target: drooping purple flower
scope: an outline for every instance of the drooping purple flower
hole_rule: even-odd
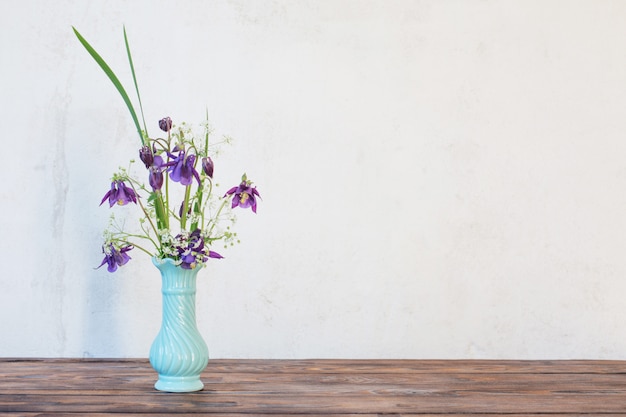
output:
[[[112,273],[117,270],[118,266],[122,266],[126,264],[131,258],[126,252],[130,251],[133,247],[129,245],[119,248],[119,249],[114,246],[112,242],[107,245],[103,245],[102,249],[105,256],[102,262],[98,267],[99,268],[105,264],[107,264],[107,270]]]
[[[213,178],[214,166],[214,164],[211,158],[207,156],[207,157],[202,158],[202,167],[203,171],[209,178]]]
[[[165,132],[169,132],[171,130],[172,126],[172,121],[170,117],[166,117],[160,120],[159,121],[159,128]]]
[[[256,197],[260,198],[260,194],[256,189],[256,187],[252,187],[250,182],[245,179],[238,186],[234,187],[227,191],[224,197],[228,195],[233,195],[232,203],[231,207],[234,208],[238,206],[242,208],[246,208],[251,207],[253,212],[256,213]]]
[[[101,206],[108,198],[110,206],[111,207],[116,204],[121,205],[125,205],[132,201],[132,202],[137,203],[137,197],[135,191],[131,188],[125,185],[124,181],[116,180],[111,183],[111,188],[105,195],[102,200],[100,204]]]
[[[194,166],[196,156],[192,154],[187,156],[184,151],[180,151],[177,156],[170,155],[174,159],[168,163],[168,167],[167,169],[170,174],[170,179],[175,182],[180,182],[181,184],[186,186],[191,184],[194,176],[199,184],[200,182],[199,175]]]

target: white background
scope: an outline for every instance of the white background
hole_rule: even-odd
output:
[[[149,127],[156,135],[158,119],[168,115],[175,121],[201,122],[207,110],[217,136],[228,134],[236,140],[216,161],[216,176],[224,189],[236,184],[245,170],[264,197],[257,214],[239,211],[238,231],[242,241],[199,274],[198,324],[214,358],[626,358],[626,3],[621,1],[285,0],[138,1],[3,0],[0,16],[0,93],[2,136],[0,331],[0,356],[83,357],[145,357],[160,325],[160,277],[148,258],[134,250],[133,261],[114,274],[95,268],[101,261],[101,236],[111,209],[99,205],[115,169],[137,155],[139,141],[126,108],[112,85],[74,37],[74,24],[111,65],[130,91],[132,86],[124,50],[122,28],[126,24]]]

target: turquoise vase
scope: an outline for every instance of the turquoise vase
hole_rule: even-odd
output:
[[[195,301],[197,274],[200,268],[184,269],[177,265],[170,259],[161,259],[153,258],[153,263],[161,271],[163,304],[162,311],[162,326],[150,349],[150,362],[152,366],[158,373],[158,380],[155,385],[156,390],[170,392],[189,392],[202,390],[204,386],[199,376],[208,364],[208,347],[197,329]]]

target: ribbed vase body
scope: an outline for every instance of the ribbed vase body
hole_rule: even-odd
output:
[[[158,373],[158,380],[155,385],[156,390],[171,392],[186,392],[203,390],[203,384],[200,379],[200,374],[206,367],[208,363],[208,347],[197,329],[195,300],[196,290],[196,277],[200,267],[188,270],[175,265],[173,261],[169,259],[162,260],[154,258],[153,262],[161,272],[162,282],[162,296],[163,300],[161,328],[150,349],[150,362],[152,366]]]

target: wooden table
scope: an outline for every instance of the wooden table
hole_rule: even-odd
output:
[[[42,416],[128,416],[217,415],[231,417],[258,416],[350,416],[371,417],[383,415],[407,416],[512,415],[516,417],[548,414],[552,417],[571,415],[599,415],[626,416],[626,361],[555,361],[397,360],[211,360],[203,376],[205,390],[196,393],[176,394],[159,392],[153,389],[156,375],[146,360],[14,359],[0,359],[0,415],[25,417]]]

